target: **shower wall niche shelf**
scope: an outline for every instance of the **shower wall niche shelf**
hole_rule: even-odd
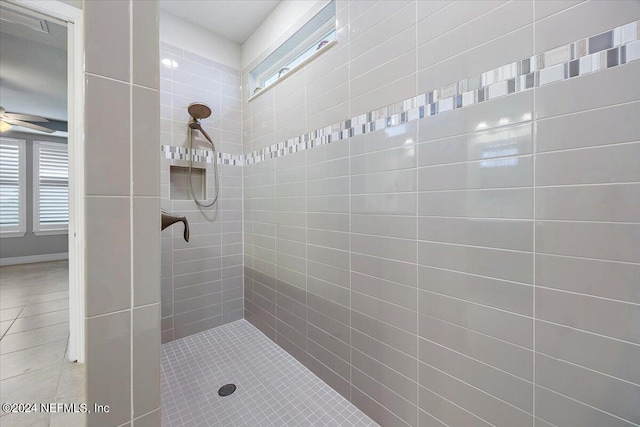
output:
[[[170,168],[170,200],[193,200],[189,191],[188,171],[188,167],[176,166],[171,165]],[[192,170],[193,184],[193,190],[196,196],[200,199],[206,199],[206,169],[193,166]]]

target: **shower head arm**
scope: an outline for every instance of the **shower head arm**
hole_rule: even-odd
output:
[[[200,126],[199,125],[198,129],[206,139],[207,139],[214,149],[215,151],[215,147],[213,142],[211,138],[205,130]]]

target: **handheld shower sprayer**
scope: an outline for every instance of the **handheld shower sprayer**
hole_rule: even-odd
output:
[[[188,138],[189,140],[189,167],[188,171],[189,185],[189,190],[194,201],[201,207],[211,207],[217,202],[219,194],[219,184],[216,149],[212,139],[203,128],[199,120],[209,117],[211,114],[211,109],[203,103],[193,103],[188,106],[188,111],[191,117],[188,124],[189,132]],[[215,195],[212,201],[208,203],[198,200],[193,189],[192,176],[193,150],[192,152],[193,138],[193,131],[195,130],[199,131],[211,145],[213,152],[213,156]]]

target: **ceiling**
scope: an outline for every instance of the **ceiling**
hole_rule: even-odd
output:
[[[38,31],[16,23],[0,20],[0,49],[2,53],[2,61],[0,61],[0,96],[2,106],[9,112],[37,115],[50,119],[67,121],[67,30],[65,26],[47,21],[48,33]]]
[[[275,8],[281,0],[217,0],[213,1],[191,0],[160,0],[160,7],[170,13],[207,29],[229,40],[243,44]]]

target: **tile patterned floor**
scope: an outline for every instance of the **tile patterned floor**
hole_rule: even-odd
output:
[[[77,403],[84,402],[84,369],[82,365],[69,362],[66,355],[69,334],[68,287],[68,261],[51,262],[0,267],[0,401],[14,403],[34,402],[39,403],[48,402]],[[84,416],[75,414],[7,414],[0,412],[0,426],[31,427],[79,427],[84,425]]]
[[[162,427],[237,426],[259,427],[275,426],[377,426],[373,421],[244,319],[165,344],[162,347]],[[237,392],[225,398],[217,395],[218,388],[227,383],[237,384]]]

